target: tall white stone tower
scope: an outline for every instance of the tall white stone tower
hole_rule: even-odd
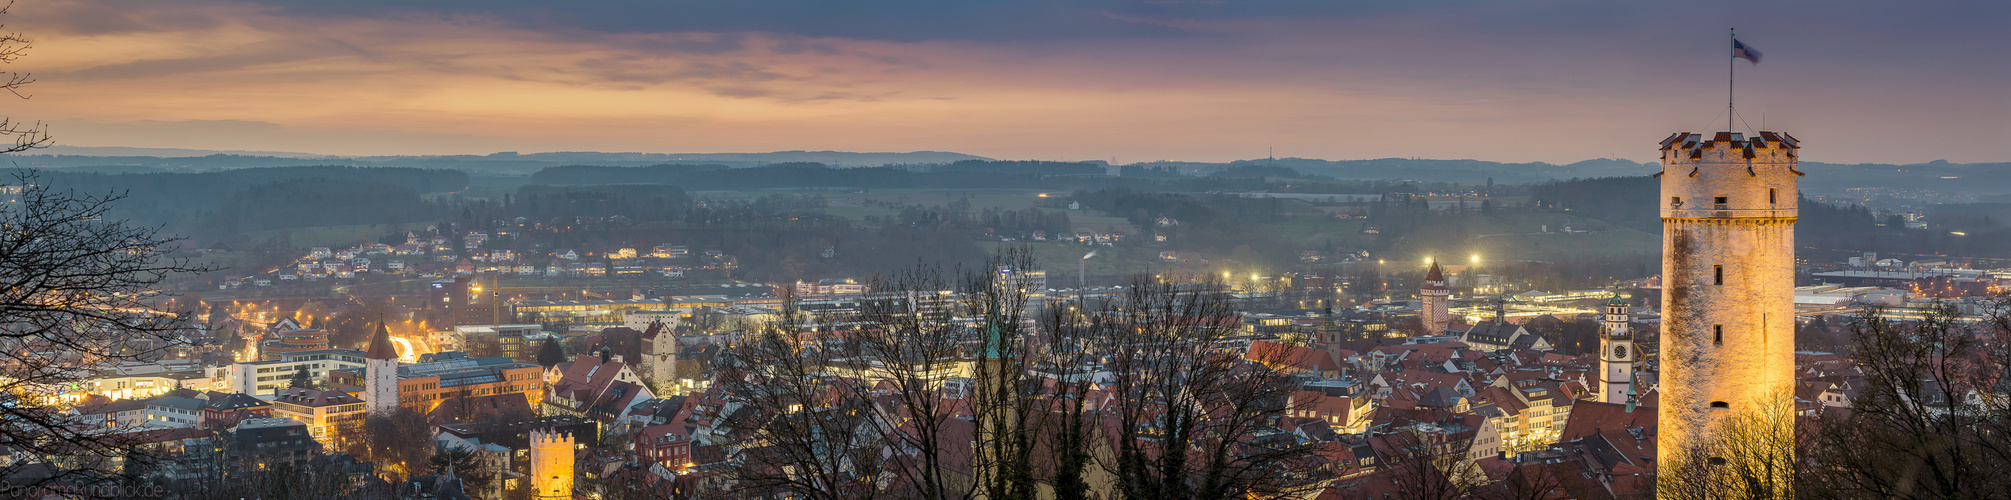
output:
[[[536,500],[574,499],[573,490],[575,459],[575,444],[573,436],[555,430],[533,430],[530,434],[530,472],[532,487],[532,498]]]
[[[367,415],[390,415],[400,405],[397,363],[398,356],[395,348],[390,340],[387,326],[380,319],[380,325],[371,340],[365,355],[364,399]]]
[[[1627,393],[1633,378],[1633,372],[1636,355],[1629,325],[1629,303],[1617,297],[1608,302],[1601,339],[1600,402],[1613,403],[1624,403],[1627,399]]]
[[[1426,335],[1442,335],[1450,324],[1449,299],[1449,291],[1448,283],[1436,260],[1434,258],[1420,290],[1421,305],[1419,317]]]
[[[1660,354],[1658,468],[1682,471],[1697,457],[1715,466],[1739,459],[1715,444],[1726,421],[1736,416],[1757,416],[1772,405],[1793,405],[1793,287],[1794,229],[1798,213],[1798,141],[1788,134],[1762,131],[1755,137],[1723,131],[1712,137],[1677,132],[1662,142],[1660,214],[1664,223],[1662,316]],[[1781,439],[1792,437],[1792,418],[1770,420],[1763,432],[1778,432]]]

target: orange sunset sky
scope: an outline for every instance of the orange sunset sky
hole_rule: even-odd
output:
[[[1759,65],[1738,61],[1740,113],[1751,127],[1788,130],[1808,143],[1808,160],[1831,162],[2011,161],[2011,8],[2002,2],[1752,1],[1739,2],[1370,1],[744,1],[249,1],[19,0],[1,20],[35,42],[8,70],[34,74],[29,100],[6,100],[8,118],[47,122],[60,145],[287,151],[340,155],[481,154],[498,151],[758,152],[779,150],[952,151],[1005,159],[1222,161],[1276,155],[1334,159],[1409,157],[1565,162],[1601,157],[1652,160],[1656,141],[1672,132],[1723,129],[1729,26],[1766,55]]]

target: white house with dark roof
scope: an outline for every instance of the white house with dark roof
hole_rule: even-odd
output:
[[[145,401],[144,415],[148,426],[174,428],[194,428],[200,423],[204,400],[189,397],[175,396],[159,396]]]
[[[1545,339],[1529,332],[1520,325],[1501,321],[1481,321],[1461,335],[1460,341],[1467,344],[1471,349],[1490,353],[1510,349],[1517,349],[1547,352],[1555,349]]]

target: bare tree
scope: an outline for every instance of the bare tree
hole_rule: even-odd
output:
[[[1114,373],[1109,385],[1115,392],[1107,418],[1115,431],[1114,457],[1104,465],[1117,479],[1117,497],[1136,499],[1291,498],[1320,487],[1318,481],[1301,480],[1293,469],[1305,465],[1298,459],[1314,456],[1320,448],[1298,442],[1291,433],[1275,428],[1275,420],[1293,411],[1289,396],[1300,384],[1288,374],[1244,361],[1233,344],[1240,325],[1220,286],[1163,284],[1142,276],[1133,281],[1122,303],[1103,313],[1117,323],[1101,332],[1097,351],[1109,357],[1108,369]]]
[[[166,349],[185,342],[181,334],[192,313],[166,313],[148,304],[166,294],[156,286],[172,274],[208,271],[181,259],[162,258],[169,240],[156,229],[104,219],[121,195],[89,196],[41,185],[33,171],[20,171],[0,195],[0,228],[0,392],[5,394],[0,410],[0,445],[26,456],[125,456],[129,462],[147,462],[116,429],[81,424],[70,414],[72,401],[56,396],[89,376],[88,366],[103,362],[158,359]],[[117,472],[83,468],[58,472],[51,480],[64,480],[67,475],[97,476]],[[9,37],[0,36],[0,62],[18,56],[18,49],[7,49]],[[1,475],[38,463],[31,459],[0,468]]]
[[[734,435],[720,437],[739,446],[742,466],[735,470],[739,493],[752,496],[790,496],[813,499],[865,499],[880,496],[886,435],[879,432],[871,402],[851,396],[865,392],[854,385],[860,382],[826,373],[826,367],[845,354],[837,342],[827,342],[824,333],[804,328],[814,319],[798,310],[793,297],[785,297],[782,314],[776,321],[752,333],[730,354],[736,358],[722,370],[718,384],[733,402],[720,410]]]
[[[14,153],[47,146],[52,140],[45,125],[39,122],[29,124],[15,121],[7,117],[0,117],[0,136],[12,137],[14,145],[0,147],[0,154]],[[6,31],[4,24],[0,24],[0,63],[11,64],[23,57],[32,46],[32,41],[20,32]],[[20,72],[7,72],[5,76],[0,78],[0,88],[22,99],[29,99],[29,95],[23,93],[24,89],[35,81],[31,74]],[[4,6],[0,6],[0,14],[6,14],[14,3],[10,1]]]
[[[1029,294],[1017,273],[1031,269],[1035,263],[1025,249],[1013,248],[1001,252],[983,269],[966,277],[963,291],[965,311],[980,318],[976,334],[979,338],[972,366],[975,390],[971,397],[972,412],[976,425],[973,464],[985,497],[1000,499],[1034,499],[1038,491],[1034,457],[1038,443],[1038,433],[1031,418],[1035,410],[1034,390],[1040,385],[1027,375],[1036,357],[1026,341],[1023,317]]]
[[[979,269],[947,272],[937,266],[921,265],[887,279],[875,279],[868,285],[876,298],[865,301],[844,339],[849,364],[871,367],[869,377],[857,386],[876,391],[860,397],[887,401],[879,409],[882,418],[873,420],[907,459],[894,461],[892,466],[911,488],[909,496],[927,499],[964,498],[981,489],[991,498],[1025,497],[1032,494],[1031,443],[1025,431],[1027,408],[1020,400],[1026,386],[1025,365],[1031,360],[1022,340],[1021,321],[1028,295],[1014,270],[1030,270],[1034,264],[1030,251],[1008,247]],[[974,389],[970,394],[947,394],[944,387],[961,366],[971,366]],[[956,420],[965,412],[974,416],[975,429],[968,438],[957,430],[970,425]],[[959,477],[951,463],[970,463],[974,477]],[[976,329],[949,319],[954,316],[983,318]]]
[[[1717,432],[1702,446],[1683,452],[1684,459],[1658,464],[1656,487],[1657,497],[1667,499],[1761,499],[1794,498],[1806,472],[1804,462],[1797,460],[1796,449],[1807,443],[1796,440],[1796,417],[1792,394],[1773,394],[1742,405],[1745,410],[1721,418]]]
[[[731,399],[732,435],[719,437],[739,448],[738,493],[819,498],[890,496],[908,498],[1083,499],[1113,487],[1124,498],[1282,498],[1318,489],[1317,450],[1274,424],[1289,411],[1296,378],[1244,360],[1235,340],[1237,323],[1219,287],[1187,288],[1141,281],[1127,300],[1100,311],[1032,304],[1034,282],[1021,272],[1036,267],[1029,252],[1008,247],[980,268],[951,271],[924,265],[890,278],[875,279],[857,314],[813,317],[801,313],[786,299],[783,317],[732,349],[718,386]]]
[[[350,447],[347,453],[375,463],[380,472],[391,472],[399,477],[408,478],[417,475],[430,465],[429,461],[434,451],[432,428],[425,413],[405,406],[399,406],[387,415],[367,415],[362,423],[358,438],[345,441]]]
[[[1047,380],[1032,416],[1032,428],[1038,431],[1046,455],[1051,458],[1045,466],[1035,471],[1051,482],[1056,500],[1084,500],[1092,497],[1096,486],[1089,483],[1089,475],[1098,458],[1092,450],[1099,449],[1098,414],[1093,402],[1099,369],[1097,356],[1090,348],[1094,340],[1111,322],[1093,320],[1074,306],[1046,307],[1040,318],[1037,373]]]
[[[1398,497],[1408,500],[1448,500],[1469,498],[1478,495],[1486,483],[1486,476],[1473,461],[1466,457],[1471,438],[1461,439],[1444,429],[1427,424],[1413,426],[1370,438],[1379,442],[1386,456],[1383,461],[1390,479],[1397,487]]]
[[[1518,465],[1500,482],[1488,485],[1482,489],[1478,497],[1495,500],[1549,500],[1559,498],[1585,498],[1590,489],[1576,489],[1574,482],[1567,479],[1578,475],[1571,465],[1534,463]]]
[[[1828,413],[1820,421],[1812,460],[1819,464],[1819,496],[1842,498],[2002,498],[2011,488],[2011,476],[2001,472],[2011,468],[2011,395],[2011,350],[2004,344],[2011,325],[2003,299],[1976,304],[1967,318],[1952,304],[1940,304],[1909,320],[1894,320],[1876,310],[1865,311],[1849,326],[1855,347],[1847,352],[1864,376],[1847,412]]]

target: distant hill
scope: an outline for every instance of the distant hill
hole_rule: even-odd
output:
[[[254,156],[284,158],[313,158],[332,159],[336,156],[306,153],[270,151],[210,150],[174,148],[104,147],[72,146],[57,145],[36,150],[35,154],[42,155],[129,157],[198,157],[216,155]]]
[[[529,175],[554,167],[644,167],[669,164],[706,165],[737,169],[783,164],[818,164],[836,168],[892,166],[918,172],[965,162],[999,162],[979,156],[939,151],[891,152],[789,151],[759,153],[503,152],[481,155],[390,156],[339,157],[296,152],[199,150],[193,149],[57,146],[8,156],[7,162],[27,168],[71,169],[75,172],[114,173],[192,172],[261,167],[314,166],[399,167],[458,170],[477,175]],[[1565,164],[1534,162],[1510,163],[1470,159],[1387,158],[1355,160],[1330,160],[1310,158],[1266,158],[1223,162],[1166,161],[1131,164],[1120,170],[1150,177],[1203,177],[1222,174],[1276,176],[1289,170],[1291,178],[1349,181],[1415,181],[1419,182],[1529,184],[1568,180],[1649,175],[1657,170],[1657,163],[1611,158],[1594,159]],[[1804,191],[1824,192],[1857,187],[1916,190],[1976,196],[1980,200],[2011,201],[2011,163],[1962,164],[1937,161],[1902,165],[1803,162],[1802,169],[1812,175],[1802,180]],[[1069,162],[1000,162],[1016,172],[1056,174],[1039,170],[1046,164],[1074,164]]]
[[[949,164],[961,161],[989,161],[989,158],[958,153],[929,151],[899,152],[786,151],[763,153],[706,153],[684,154],[649,153],[561,152],[520,154],[511,151],[482,155],[388,156],[339,157],[303,153],[248,151],[220,151],[160,148],[85,147],[59,146],[8,156],[14,163],[31,168],[118,167],[143,167],[184,172],[259,167],[327,165],[453,169],[485,174],[526,175],[548,167],[583,165],[634,167],[673,163],[697,163],[742,168],[781,163],[816,163],[840,167]]]

